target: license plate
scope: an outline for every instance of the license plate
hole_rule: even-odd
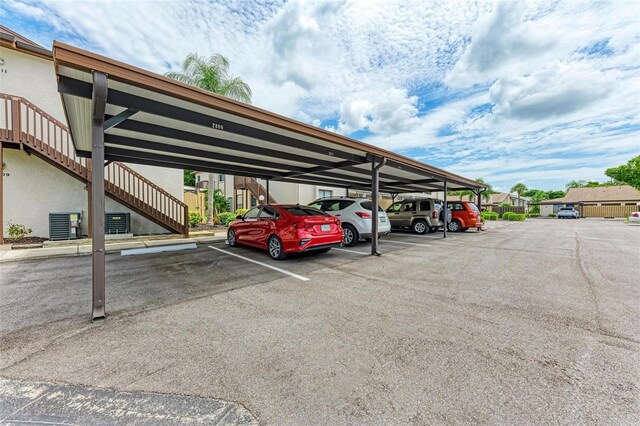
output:
[[[325,224],[321,225],[321,230],[324,231],[329,231],[331,230],[331,226],[328,224]]]

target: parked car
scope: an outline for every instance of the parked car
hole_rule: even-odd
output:
[[[453,202],[448,202],[447,205],[451,212],[451,220],[448,224],[448,230],[452,232],[462,232],[466,231],[470,228],[476,228],[477,230],[481,230],[483,223],[481,213],[475,203],[464,201],[457,201]]]
[[[558,219],[569,218],[578,219],[580,215],[579,214],[579,213],[575,208],[571,207],[561,207],[557,213],[557,217]]]
[[[419,234],[437,231],[439,227],[443,225],[441,212],[442,208],[442,202],[438,200],[430,198],[417,198],[415,199],[408,199],[393,203],[386,211],[392,228],[408,228]]]
[[[629,222],[640,222],[640,212],[632,212],[628,218]]]
[[[344,245],[349,246],[353,246],[361,239],[369,240],[372,235],[371,229],[372,223],[372,204],[371,200],[345,197],[328,197],[313,201],[310,206],[323,211],[335,217],[340,218],[344,234]],[[382,208],[378,207],[378,235],[387,235],[390,231],[390,224],[387,215]]]
[[[343,231],[340,225],[340,220],[317,209],[305,206],[295,205],[265,205],[253,208],[230,224],[227,236],[227,242],[229,246],[233,247],[239,244],[251,246],[266,250],[274,260],[284,260],[288,253],[313,251],[328,252],[331,248],[342,246]]]

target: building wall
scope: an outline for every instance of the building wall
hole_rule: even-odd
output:
[[[25,152],[4,148],[4,154],[8,175],[4,180],[4,198],[3,203],[5,236],[8,221],[22,224],[33,229],[33,236],[48,237],[48,212],[81,211],[87,213],[87,195],[84,184],[35,156],[28,156]],[[52,61],[36,57],[1,47],[0,55],[5,61],[3,68],[6,72],[0,73],[0,92],[23,97],[61,122],[66,122]],[[183,179],[181,170],[153,167],[142,165],[126,164],[180,200],[183,200]],[[106,212],[131,212],[132,231],[137,234],[165,233],[170,232],[112,200],[107,198],[105,202]]]
[[[85,184],[73,177],[50,165],[34,155],[29,155],[24,151],[13,149],[4,149],[4,160],[7,166],[4,181],[4,212],[5,230],[8,221],[25,226],[33,230],[32,236],[49,238],[48,214],[56,212],[81,212],[83,216],[82,233],[87,234],[88,216],[88,202]],[[133,234],[152,234],[170,232],[133,212],[110,198],[105,199],[105,212],[116,213],[131,213],[131,226]]]

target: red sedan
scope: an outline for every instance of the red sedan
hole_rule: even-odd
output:
[[[243,216],[238,216],[237,220],[231,223],[227,236],[228,245],[233,247],[239,244],[251,246],[266,250],[274,260],[283,260],[288,253],[313,251],[328,252],[331,248],[341,246],[343,238],[343,232],[339,219],[317,209],[305,206],[293,205],[266,205],[253,208]]]

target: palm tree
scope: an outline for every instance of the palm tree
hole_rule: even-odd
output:
[[[208,91],[246,103],[251,103],[252,92],[248,84],[238,77],[233,77],[229,75],[229,62],[227,58],[220,54],[216,54],[210,57],[202,57],[194,53],[190,53],[186,57],[182,65],[182,70],[179,72],[169,72],[164,75],[176,80]],[[214,174],[209,172],[208,193],[208,203],[207,224],[213,224],[213,219],[215,207],[213,181],[214,183]]]
[[[521,198],[521,194],[529,189],[522,183],[516,183],[511,189],[511,193],[515,192],[518,194],[518,198]]]
[[[566,189],[576,188],[580,188],[585,186],[585,182],[582,180],[579,181],[573,180],[566,184]]]
[[[488,184],[482,178],[478,178],[475,180],[479,183],[487,184],[487,188],[481,191],[480,192],[483,201],[488,202],[491,200],[491,195],[495,192],[493,189],[492,185]]]

